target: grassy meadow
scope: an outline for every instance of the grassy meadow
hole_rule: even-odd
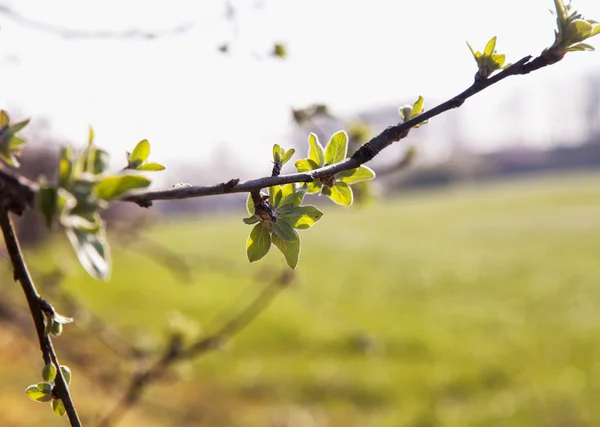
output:
[[[271,306],[229,344],[181,368],[181,380],[152,386],[140,406],[121,422],[120,426],[293,427],[497,427],[575,427],[600,425],[600,173],[535,178],[410,194],[369,207],[344,209],[322,201],[324,216],[312,229],[302,232],[302,251],[295,284],[278,296]],[[190,283],[179,282],[169,270],[133,247],[113,249],[114,270],[111,282],[103,283],[87,278],[66,245],[60,244],[32,253],[32,262],[44,270],[57,263],[71,265],[72,271],[63,286],[132,342],[160,343],[164,338],[168,315],[176,310],[198,321],[203,331],[212,331],[222,314],[242,307],[270,281],[269,267],[276,272],[286,267],[282,255],[274,248],[264,261],[250,265],[245,258],[245,240],[251,228],[242,223],[243,205],[239,213],[194,221],[172,221],[150,231],[150,238],[183,255],[194,267]],[[35,342],[1,323],[0,332],[0,402],[5,426],[28,426],[43,421],[45,426],[67,426],[68,422],[53,415],[49,407],[29,401],[22,392],[27,385],[40,381],[41,359]],[[72,395],[91,426],[95,415],[119,396],[117,385],[112,392],[96,387],[68,351],[61,359],[73,369]],[[56,339],[58,349],[88,345],[76,342],[77,323]],[[114,356],[98,356],[89,368],[115,363]],[[0,298],[14,285],[4,269]]]

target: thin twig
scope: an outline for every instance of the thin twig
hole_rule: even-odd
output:
[[[149,368],[134,375],[127,390],[115,407],[99,422],[98,427],[110,427],[119,421],[140,399],[144,391],[148,388],[150,384],[162,378],[171,366],[175,363],[196,358],[220,347],[236,334],[245,328],[261,313],[266,309],[273,300],[292,280],[292,273],[286,270],[261,292],[252,302],[215,332],[199,339],[185,347],[182,346],[180,337],[174,336],[161,357]]]
[[[0,208],[0,224],[6,245],[14,270],[14,279],[20,283],[27,300],[31,316],[34,322],[42,354],[45,364],[54,364],[56,368],[55,389],[56,394],[62,401],[65,407],[70,423],[72,427],[80,427],[81,423],[79,419],[67,385],[60,369],[60,364],[53,347],[51,339],[46,333],[45,329],[44,314],[41,303],[45,303],[39,295],[28,270],[22,255],[22,251],[18,242],[8,211],[4,208]]]

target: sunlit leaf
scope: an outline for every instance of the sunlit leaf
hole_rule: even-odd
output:
[[[281,147],[277,144],[276,143],[273,147],[273,160],[275,163],[279,163],[281,160]]]
[[[62,400],[60,399],[56,399],[52,400],[52,406],[54,413],[60,416],[62,416],[66,413],[66,409]]]
[[[60,371],[67,385],[69,385],[71,381],[71,377],[72,375],[70,369],[65,365],[61,365],[60,367]]]
[[[31,399],[35,401],[42,402],[49,402],[52,398],[51,392],[52,388],[51,384],[43,382],[45,383],[40,383],[36,385],[32,385],[27,387],[25,391],[26,395]]]
[[[247,255],[250,262],[254,262],[260,260],[269,252],[271,245],[271,234],[261,222],[255,225],[250,234],[247,241]]]
[[[339,131],[332,136],[329,141],[326,147],[325,152],[325,163],[330,165],[341,162],[346,158],[347,154],[347,145],[348,139],[347,134],[343,131]]]
[[[315,223],[321,218],[323,214],[320,210],[313,206],[309,205],[305,206],[300,206],[295,208],[289,212],[281,215],[280,218],[289,223],[293,228],[300,229],[306,229],[310,227]]]
[[[350,184],[368,180],[375,178],[375,172],[367,166],[363,165],[357,168],[341,172],[336,174],[336,178],[340,181]]]
[[[316,134],[312,133],[308,137],[309,145],[309,154],[308,159],[313,161],[317,166],[315,169],[323,166],[325,162],[325,151],[323,147],[320,143]],[[297,163],[295,167],[298,167]]]
[[[154,163],[150,162],[151,163],[146,163],[141,165],[137,167],[137,170],[142,171],[161,171],[165,169],[165,166],[162,165],[158,163]]]
[[[285,153],[281,158],[281,164],[283,165],[287,163],[295,153],[295,149],[293,148],[292,148],[285,152]]]
[[[147,160],[150,153],[150,145],[148,140],[144,139],[139,142],[135,147],[132,152],[129,158],[130,160],[130,164],[136,168]]]
[[[95,191],[98,196],[103,199],[109,201],[119,197],[132,190],[148,187],[151,182],[149,179],[141,175],[119,175],[115,176],[110,176],[103,179],[95,186]]]
[[[54,364],[53,363],[49,363],[44,366],[44,367],[42,371],[42,378],[46,381],[53,381],[56,375],[56,368]]]
[[[246,206],[248,214],[252,216],[255,215],[255,209],[253,200],[250,193],[249,195],[248,193],[247,203],[246,201]]]
[[[495,36],[491,38],[486,45],[483,54],[485,56],[491,56],[494,52],[496,44],[497,37]]]
[[[287,263],[290,268],[295,269],[297,265],[299,260],[300,250],[300,238],[292,242],[287,242],[281,239],[277,235],[273,235],[272,243],[281,251],[284,256]]]
[[[319,168],[319,165],[314,161],[310,159],[303,159],[295,162],[295,166],[300,173],[309,171],[314,170]]]
[[[336,182],[330,189],[329,197],[338,204],[345,206],[350,206],[353,201],[353,195],[352,191],[350,187],[347,183],[343,182]]]
[[[79,260],[84,269],[93,277],[98,279],[107,280],[110,275],[110,254],[108,244],[102,230],[95,233],[83,231],[67,227],[66,232],[68,238],[75,250]]]
[[[9,125],[10,119],[6,111],[4,110],[0,110],[0,128],[2,128]]]

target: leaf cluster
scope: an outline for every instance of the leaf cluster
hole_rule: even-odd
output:
[[[44,403],[51,402],[51,405],[53,412],[60,416],[65,415],[66,409],[62,400],[56,396],[54,389],[55,389],[55,380],[57,372],[56,367],[53,363],[47,363],[42,370],[42,377],[44,381],[28,386],[25,391],[26,395],[31,399],[37,402]],[[71,383],[71,370],[66,366],[61,364],[60,369],[61,374],[67,385]]]
[[[467,44],[478,66],[478,76],[484,79],[489,77],[493,73],[504,68],[511,64],[504,65],[506,58],[505,54],[498,54],[496,51],[496,41],[497,39],[494,35],[488,42],[485,47],[483,52],[475,51],[467,41]]]
[[[319,193],[328,197],[336,203],[345,206],[350,206],[353,202],[353,193],[350,185],[355,183],[372,179],[375,177],[375,172],[367,166],[361,165],[360,167],[346,171],[340,172],[332,176],[317,178],[312,182],[307,183],[307,193]],[[338,163],[346,159],[348,152],[348,136],[344,131],[340,131],[332,135],[325,148],[322,146],[316,134],[311,133],[308,139],[309,147],[308,158],[302,160],[298,160],[295,164],[298,172],[307,172]]]
[[[572,9],[571,3],[566,3],[562,0],[554,0],[556,15],[557,28],[555,31],[555,41],[549,50],[556,49],[563,53],[574,51],[593,51],[594,47],[588,44],[582,42],[600,33],[600,23],[594,20],[586,19],[579,13]]]
[[[260,204],[256,205],[251,194],[248,198],[247,209],[250,217],[244,219],[245,224],[254,226],[247,240],[246,250],[249,261],[254,262],[263,258],[269,251],[272,245],[276,246],[283,254],[289,267],[295,269],[298,263],[300,254],[300,239],[297,230],[304,230],[309,228],[319,220],[323,215],[321,211],[312,205],[301,205],[307,190],[306,185],[299,187],[295,184],[268,187],[269,195],[261,195]]]
[[[29,123],[29,119],[11,124],[9,116],[6,111],[0,109],[0,158],[8,164],[15,167],[19,167],[19,163],[16,156],[21,154],[20,148],[27,142],[15,135]]]
[[[80,262],[86,271],[94,277],[106,280],[110,275],[110,251],[106,236],[104,223],[99,212],[107,206],[109,202],[126,196],[130,191],[147,187],[151,181],[138,173],[125,171],[117,174],[108,174],[109,154],[94,144],[94,131],[90,128],[87,147],[77,152],[72,147],[64,147],[60,154],[56,184],[48,184],[45,178],[41,178],[38,199],[38,206],[50,228],[56,219],[64,227],[68,238],[75,250]],[[139,170],[159,170],[154,168],[142,169],[149,152],[149,145],[146,140],[144,144],[138,144],[131,155],[127,155],[131,163]]]

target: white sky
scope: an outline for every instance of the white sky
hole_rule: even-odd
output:
[[[187,33],[154,40],[69,40],[18,25],[0,14],[0,53],[18,59],[1,65],[0,104],[34,118],[48,117],[55,131],[75,142],[85,143],[88,123],[94,126],[98,144],[107,148],[119,159],[141,139],[148,138],[153,147],[152,159],[170,164],[177,159],[201,164],[215,148],[228,143],[242,158],[267,164],[272,143],[283,143],[292,130],[289,108],[322,101],[341,114],[387,105],[394,106],[421,95],[438,102],[468,87],[476,70],[465,40],[480,51],[491,36],[498,36],[498,48],[512,63],[527,54],[536,54],[553,41],[554,18],[547,10],[553,6],[552,0],[468,0],[458,1],[436,0],[265,0],[263,9],[252,8],[256,1],[237,1],[241,39],[234,43],[232,56],[219,55],[215,47],[232,37],[232,25],[223,19],[223,0],[87,0],[21,0],[12,2],[13,8],[28,17],[67,28],[92,30],[163,29],[191,21],[198,23]],[[462,109],[474,147],[491,148],[503,141],[509,132],[524,132],[533,144],[547,144],[550,127],[554,133],[571,132],[579,123],[569,116],[578,98],[576,84],[587,69],[600,74],[600,53],[572,53],[563,62],[531,75],[511,78],[467,102]],[[290,55],[286,61],[269,60],[257,61],[250,52],[267,52],[275,40],[287,44]],[[510,100],[525,116],[518,123],[498,122],[498,108],[507,108]],[[600,0],[576,0],[574,6],[590,18],[600,19]],[[600,48],[600,36],[591,42]]]

